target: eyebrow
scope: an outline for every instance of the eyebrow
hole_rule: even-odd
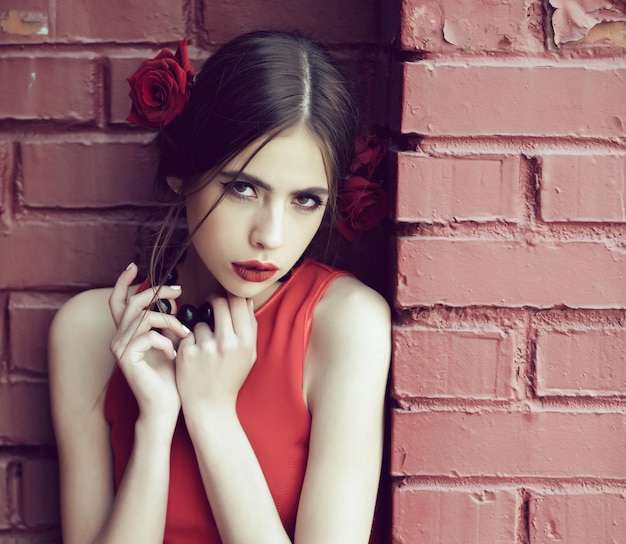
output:
[[[251,174],[244,172],[222,171],[221,174],[233,181],[238,181],[247,182],[259,187],[269,192],[274,192],[274,188],[270,184]],[[293,192],[292,194],[313,194],[319,196],[329,196],[329,191],[325,188],[317,186],[311,186],[313,187],[304,188]]]

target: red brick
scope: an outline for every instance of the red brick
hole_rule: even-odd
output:
[[[70,288],[78,290],[97,285],[112,285],[120,272],[135,256],[134,245],[138,224],[97,217],[90,221],[54,222],[48,221],[20,223],[8,236],[0,237],[0,289],[11,287],[17,289],[61,287]]]
[[[514,354],[514,342],[511,334],[492,326],[487,326],[483,329],[449,330],[439,329],[435,330],[416,327],[395,327],[393,333],[394,360],[392,377],[393,393],[395,397],[459,398],[508,399],[512,397],[514,372],[513,358]]]
[[[514,2],[496,2],[481,0],[461,2],[453,0],[405,0],[401,3],[400,48],[407,50],[446,51],[464,50],[481,52],[490,51],[514,51],[537,52],[544,51],[541,27],[540,10],[534,10],[534,0],[526,0]]]
[[[510,544],[515,542],[516,528],[517,497],[515,493],[507,490],[494,490],[484,489],[480,491],[415,489],[405,487],[394,490],[392,530],[393,542],[405,544],[417,543],[473,543]]]
[[[10,205],[10,201],[12,197],[12,190],[14,182],[15,160],[13,151],[14,147],[10,142],[0,142],[0,217],[7,212]]]
[[[40,43],[52,40],[52,30],[51,26],[52,20],[50,6],[50,0],[21,0],[17,2],[4,2],[0,7],[0,44],[17,43]]]
[[[564,395],[569,396],[592,395],[626,395],[626,329],[605,330],[551,330],[539,331],[537,341],[536,369],[537,375],[537,395],[544,396]]]
[[[5,370],[5,362],[7,357],[8,343],[8,336],[6,333],[8,329],[7,321],[8,313],[7,309],[8,305],[8,293],[6,292],[0,291],[0,361],[3,361],[0,365],[0,378]]]
[[[169,0],[153,0],[149,2],[129,2],[125,0],[109,0],[105,2],[56,2],[56,40],[60,42],[155,42],[176,42],[184,38],[186,34],[183,3]]]
[[[479,410],[475,412],[446,411],[405,412],[397,410],[392,414],[392,443],[391,470],[393,475],[435,475],[461,477],[471,476],[577,478],[626,478],[626,419],[622,413],[564,413],[531,410],[521,412],[492,412]]]
[[[93,135],[82,135],[82,142],[62,141],[42,141],[26,142],[21,145],[23,188],[23,201],[26,206],[43,207],[81,208],[153,203],[152,184],[156,171],[156,160],[154,147],[147,138],[122,141],[95,139]]]
[[[10,504],[11,500],[10,495],[11,491],[9,461],[0,458],[0,530],[4,529],[8,529],[12,526],[11,519],[11,513]]]
[[[340,2],[321,2],[317,0],[303,0],[296,2],[285,2],[281,0],[268,0],[261,2],[254,0],[225,0],[218,2],[203,0],[204,27],[212,43],[222,43],[239,34],[261,28],[270,28],[282,30],[292,30],[296,28],[306,34],[316,36],[326,43],[352,44],[357,43],[374,43],[377,38],[375,0],[344,0]]]
[[[626,271],[626,251],[595,241],[550,241],[537,238],[525,242],[512,240],[478,239],[400,238],[398,242],[398,281],[396,301],[400,307],[428,306],[442,304],[451,306],[488,305],[511,307],[549,307],[561,305],[584,308],[626,308],[626,292],[624,278]]]
[[[53,119],[75,122],[92,122],[96,119],[97,88],[97,63],[95,57],[87,56],[65,57],[39,55],[35,56],[0,57],[0,118],[8,119],[27,120]]]
[[[54,315],[63,302],[68,299],[68,295],[54,295],[43,293],[35,293],[15,292],[10,294],[8,306],[10,329],[9,344],[11,348],[9,363],[9,370],[24,370],[43,374],[47,374],[47,338],[50,324]]]
[[[398,184],[396,218],[399,221],[412,222],[441,223],[466,220],[480,222],[499,220],[517,222],[522,214],[519,191],[519,157],[471,158],[437,158],[420,156],[412,153],[399,153],[398,158]]]
[[[620,155],[547,155],[542,158],[541,191],[541,218],[546,221],[626,222],[626,156]]]
[[[621,119],[626,119],[626,101],[622,100],[626,69],[599,60],[594,66],[537,65],[513,66],[500,64],[462,65],[441,64],[430,62],[408,63],[403,65],[404,75],[401,132],[429,135],[471,136],[520,135],[543,137],[571,136],[584,137],[621,138],[625,132]]]
[[[59,494],[58,466],[56,462],[49,460],[40,460],[29,460],[22,462],[21,512],[24,523],[31,528],[41,525],[60,525]]]
[[[53,444],[54,440],[50,413],[48,387],[46,383],[36,383],[18,382],[16,383],[0,383],[0,444],[15,445],[34,445]]]
[[[538,495],[530,497],[530,544],[541,544],[553,542],[561,542],[569,544],[614,543],[626,543],[626,499],[623,495],[603,493],[597,494]]]

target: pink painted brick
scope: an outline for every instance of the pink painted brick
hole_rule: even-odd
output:
[[[508,399],[512,397],[514,373],[514,347],[513,334],[488,325],[484,329],[450,330],[439,329],[435,330],[416,327],[395,327],[393,331],[393,345],[394,359],[392,375],[392,394],[397,397]]]
[[[150,136],[123,141],[100,138],[94,135],[84,135],[81,142],[63,141],[36,141],[26,142],[21,145],[23,188],[23,201],[26,206],[41,207],[83,208],[153,203],[152,186],[156,171],[156,155]]]
[[[435,490],[404,487],[395,489],[393,493],[393,508],[392,531],[393,542],[402,544],[441,543],[510,544],[516,541],[516,515],[518,507],[516,494],[510,491],[485,489],[474,492],[467,490]]]
[[[123,0],[109,0],[105,2],[56,2],[56,41],[63,42],[156,42],[176,42],[186,37],[185,16],[182,2],[173,2],[169,0],[153,0],[149,2],[130,2]]]
[[[282,30],[290,30],[297,29],[308,35],[314,35],[326,43],[354,44],[359,43],[374,43],[377,37],[376,18],[376,2],[372,0],[345,0],[338,2],[311,0],[303,0],[296,2],[285,2],[281,0],[268,0],[261,2],[254,0],[225,0],[218,2],[203,0],[204,26],[211,43],[222,43],[239,34],[261,28],[270,28]]]
[[[0,289],[12,288],[17,289],[61,287],[79,289],[100,285],[112,285],[121,271],[135,257],[135,246],[138,224],[95,216],[91,221],[49,221],[21,223],[8,236],[0,237]]]
[[[22,518],[27,527],[33,528],[42,525],[60,525],[59,492],[58,464],[52,460],[38,459],[22,461],[21,510]]]
[[[397,157],[398,163],[398,180],[396,220],[410,222],[442,223],[466,220],[480,222],[499,220],[518,222],[522,213],[519,191],[519,157],[471,158],[441,158],[425,157],[410,153],[399,153]]]
[[[0,383],[0,445],[49,445],[54,443],[47,383],[41,383],[15,382],[17,383]]]
[[[86,123],[95,121],[98,99],[98,75],[97,58],[90,56],[63,57],[38,55],[34,56],[14,56],[0,58],[0,119],[33,120],[48,119]]]
[[[531,496],[529,512],[530,538],[529,544],[545,544],[557,542],[571,544],[609,543],[620,544],[626,543],[626,497],[622,494],[599,493],[595,494],[572,494],[536,495]]]
[[[451,0],[405,0],[401,3],[400,22],[400,47],[406,50],[419,50],[448,52],[458,50],[476,51],[482,53],[486,51],[511,51],[540,52],[544,50],[541,11],[533,0],[525,0],[513,2],[486,2],[482,0],[473,0],[462,2]]]
[[[454,410],[409,412],[395,410],[392,415],[392,440],[391,471],[393,475],[448,476],[458,477],[475,476],[503,477],[600,478],[626,479],[626,419],[622,413],[567,413],[535,411],[505,412],[478,411],[473,413]]]
[[[514,307],[528,306],[539,307],[567,306],[585,308],[626,308],[626,253],[623,248],[593,241],[549,241],[538,238],[525,242],[511,240],[477,239],[401,238],[398,241],[398,280],[396,302],[402,308],[442,304],[452,306],[484,305]]]
[[[536,369],[537,375],[537,395],[544,396],[564,395],[569,396],[626,395],[626,329],[582,330],[551,330],[539,331],[537,339]]]
[[[10,326],[9,342],[11,347],[9,366],[9,370],[22,370],[44,374],[47,374],[47,339],[50,324],[55,313],[68,296],[38,293],[14,292],[9,295],[8,309]]]
[[[403,99],[400,126],[402,132],[438,136],[468,136],[521,135],[543,137],[573,136],[582,137],[621,138],[624,134],[624,124],[621,120],[626,118],[626,101],[622,100],[626,70],[623,66],[599,62],[593,67],[554,65],[539,66],[535,65],[513,66],[500,64],[462,65],[427,62],[403,64]]]
[[[626,222],[626,155],[548,155],[541,158],[541,218],[546,221]]]

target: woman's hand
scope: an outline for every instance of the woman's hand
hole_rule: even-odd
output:
[[[133,263],[118,278],[109,300],[109,305],[117,330],[110,343],[111,351],[116,358],[137,401],[140,409],[140,417],[171,427],[172,433],[179,413],[181,404],[176,384],[175,365],[176,352],[173,339],[184,338],[190,332],[175,317],[146,309],[154,298],[155,293],[152,289],[130,295],[128,291],[137,273],[137,268]],[[182,292],[179,286],[162,286],[157,293],[159,297],[173,300],[179,297]]]
[[[176,362],[176,373],[178,388],[182,401],[183,410],[187,419],[207,409],[235,409],[237,396],[256,359],[257,324],[251,300],[230,295],[226,298],[218,297],[210,299],[214,314],[214,332],[206,324],[200,323],[195,326],[194,331],[180,342]]]

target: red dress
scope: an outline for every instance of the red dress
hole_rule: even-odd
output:
[[[303,366],[315,307],[332,281],[345,273],[308,259],[294,271],[291,276],[256,313],[258,324],[257,359],[241,389],[237,401],[237,413],[262,469],[285,529],[293,540],[297,510],[307,462],[311,419],[303,398]],[[164,544],[212,544],[221,542],[204,489],[192,443],[181,414],[174,433],[170,461],[170,480]],[[138,406],[120,368],[115,367],[106,392],[104,412],[110,428],[116,490],[120,484],[131,454],[134,437],[134,427],[138,414]]]

